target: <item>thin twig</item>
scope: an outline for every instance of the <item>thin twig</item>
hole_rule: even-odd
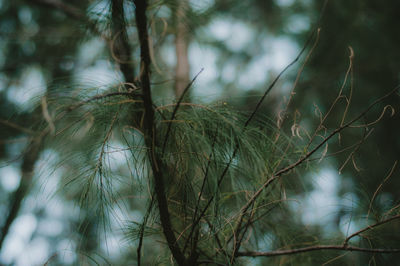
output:
[[[320,21],[325,11],[325,9],[329,1],[330,0],[325,0],[321,11],[320,16],[317,22],[317,25],[308,37],[304,45],[294,60],[289,63],[275,78],[266,90],[263,95],[260,99],[256,106],[254,110],[251,114],[248,119],[245,123],[245,128],[250,123],[258,111],[261,105],[266,97],[270,92],[282,75],[292,66],[298,61],[305,51],[309,45],[314,35],[318,32]]]
[[[194,225],[194,224],[196,220],[198,211],[200,206],[200,202],[204,189],[205,185],[207,181],[208,175],[212,160],[212,157],[214,153],[214,149],[218,132],[218,126],[215,134],[211,148],[211,150],[206,169],[203,179],[203,180],[195,208],[195,211],[193,216],[193,220],[192,224]],[[190,240],[193,233],[195,229],[195,226],[192,226],[191,230],[188,237],[183,249],[183,252],[185,252],[187,245]]]
[[[317,35],[315,39],[314,43],[310,50],[306,56],[303,63],[298,71],[297,75],[291,90],[289,98],[284,110],[280,113],[279,118],[277,125],[277,126],[279,130],[282,126],[285,120],[287,111],[288,111],[289,107],[294,95],[295,95],[295,90],[300,79],[302,73],[304,69],[312,54],[318,43],[320,35],[320,28],[318,28],[317,31]],[[280,135],[280,133],[278,133],[277,138],[276,136],[275,142],[277,142]]]
[[[346,246],[350,240],[354,237],[359,235],[362,233],[372,229],[381,225],[385,224],[394,220],[400,219],[400,214],[394,216],[383,220],[376,223],[372,225],[370,225],[352,234],[346,238],[343,244],[343,246]]]
[[[400,88],[400,85],[395,88],[388,93],[374,101],[373,103],[357,116],[353,119],[347,123],[334,130],[331,134],[322,141],[313,149],[304,155],[304,156],[294,163],[286,167],[279,170],[272,175],[254,194],[251,198],[242,208],[240,212],[241,213],[238,224],[237,223],[237,228],[240,228],[244,216],[248,209],[264,190],[266,188],[272,183],[280,176],[288,172],[297,167],[304,162],[313,154],[323,146],[326,142],[346,128],[358,121],[361,118],[373,107],[393,94]]]
[[[183,91],[180,96],[174,108],[171,116],[170,121],[173,121],[175,118],[175,116],[186,94],[194,82],[204,69],[205,68],[202,68],[189,83]],[[165,150],[166,144],[168,140],[172,124],[173,123],[169,122],[168,125],[167,131],[165,136],[164,141],[162,148],[162,154],[164,154]]]
[[[356,146],[347,157],[347,158],[340,168],[339,169],[339,173],[340,175],[342,171],[347,164],[350,159],[354,160],[353,161],[354,166],[357,171],[359,171],[360,170],[356,167],[354,159],[354,156],[358,151],[361,147],[362,145],[365,141],[371,134],[373,131],[374,130],[370,130],[369,133],[365,127],[365,130],[364,135],[362,138],[358,143]]]
[[[399,253],[400,249],[390,249],[368,248],[363,248],[354,246],[332,245],[318,245],[314,246],[302,248],[286,250],[281,250],[266,252],[246,251],[248,252],[237,252],[237,257],[267,257],[287,255],[291,255],[301,253],[314,251],[329,250],[355,251],[357,252],[378,253]]]
[[[351,86],[350,91],[352,96],[352,81],[352,71],[353,67],[354,53],[353,49],[350,46],[349,49],[350,53],[349,58],[349,64],[342,84],[337,96],[330,106],[328,110],[324,116],[322,117],[321,111],[320,114],[320,122],[310,139],[308,144],[306,147],[306,151],[312,143],[314,139],[317,135],[320,130],[324,128],[323,124],[329,116],[339,100],[346,97],[342,94],[348,79],[348,76],[351,75]],[[343,125],[348,109],[349,105],[349,101],[347,101],[346,107],[343,116],[342,115],[341,125]],[[349,98],[351,99],[351,95]]]

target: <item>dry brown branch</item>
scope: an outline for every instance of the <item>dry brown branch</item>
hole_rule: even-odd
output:
[[[320,119],[320,122],[310,139],[306,149],[308,149],[317,135],[318,135],[319,131],[325,128],[323,124],[329,116],[341,98],[348,99],[342,94],[347,81],[350,74],[352,75],[353,62],[354,58],[354,52],[353,50],[350,46],[349,48],[350,53],[349,58],[349,63],[348,68],[346,72],[344,80],[340,89],[337,96],[330,106],[328,110],[324,116],[322,118],[322,114],[318,107],[314,104],[316,108],[316,111],[318,111]],[[339,125],[343,126],[344,120],[347,114],[350,102],[350,100],[347,100],[347,101],[344,113],[342,117],[341,124]],[[352,76],[351,79],[350,95],[352,95],[352,89],[353,91],[352,82]],[[349,99],[351,99],[351,96],[349,96]]]
[[[365,248],[354,246],[349,246],[348,244],[351,239],[367,231],[392,221],[400,219],[400,214],[367,226],[362,229],[355,232],[349,236],[345,239],[342,245],[317,245],[308,247],[293,249],[284,250],[280,250],[265,252],[251,251],[241,252],[237,252],[235,256],[240,257],[244,256],[251,257],[257,257],[261,256],[266,257],[278,256],[289,255],[300,253],[315,251],[326,250],[331,250],[354,251],[358,252],[379,253],[400,253],[400,249],[395,249],[373,248]]]
[[[349,145],[349,146],[342,149],[338,151],[326,154],[324,157],[324,158],[336,156],[337,155],[345,152],[351,149],[355,148],[361,144],[365,141],[367,137],[369,137],[372,133],[374,129],[371,129],[366,136],[364,136],[361,140],[356,143]],[[316,157],[314,158],[310,158],[305,161],[309,162],[314,161],[318,160],[318,161],[322,158],[320,157]]]
[[[355,153],[361,148],[361,146],[365,141],[371,134],[373,131],[374,130],[370,130],[367,134],[367,130],[365,133],[361,140],[359,141],[355,147],[347,157],[345,161],[339,169],[338,171],[340,175],[342,171],[347,164],[350,160],[351,159],[356,170],[357,172],[361,171],[356,167],[355,163],[354,158]],[[368,129],[364,129],[366,130]]]
[[[332,132],[322,141],[313,149],[307,153],[296,162],[286,167],[281,169],[276,172],[258,189],[247,203],[242,207],[236,228],[235,234],[239,233],[243,219],[247,211],[266,188],[276,180],[280,176],[294,169],[303,163],[333,137],[339,133],[343,130],[356,122],[361,118],[366,115],[367,112],[376,105],[395,93],[396,93],[400,86],[398,86],[392,90],[388,93],[381,97],[376,100],[366,108],[366,109],[353,119],[347,123],[337,128]]]
[[[295,163],[284,168],[275,173],[274,176],[279,176],[288,172],[296,167],[307,159],[321,147],[329,140],[334,136],[350,126],[359,120],[364,116],[376,105],[389,97],[395,93],[400,89],[400,86],[398,86],[383,96],[379,98],[369,105],[366,109],[353,119],[352,120],[336,129],[332,132],[321,142],[313,149],[296,162]]]
[[[301,76],[305,67],[318,43],[320,35],[320,28],[318,28],[317,31],[315,40],[313,45],[308,53],[305,58],[303,63],[298,71],[297,75],[292,87],[288,101],[283,111],[281,111],[279,116],[278,117],[277,125],[278,129],[282,128],[282,126],[285,120],[287,112],[292,101],[293,97],[295,94],[295,90],[299,82]],[[275,142],[277,142],[279,138],[280,134],[279,132],[275,139]]]
[[[348,243],[352,238],[361,234],[362,233],[372,229],[381,225],[385,224],[394,220],[400,219],[400,214],[394,216],[383,220],[376,223],[372,225],[370,225],[352,234],[346,238],[343,244],[344,246],[348,244]]]
[[[394,171],[395,170],[397,165],[397,161],[395,161],[392,167],[392,168],[389,173],[386,177],[378,187],[375,191],[373,196],[372,197],[371,201],[369,205],[367,216],[367,220],[370,214],[372,209],[372,204],[374,201],[377,194],[378,196],[379,191],[386,182],[392,175]]]
[[[314,246],[302,248],[286,250],[280,250],[268,252],[261,252],[253,251],[241,252],[237,252],[237,257],[269,257],[276,256],[291,255],[301,253],[314,251],[329,250],[355,251],[356,252],[379,253],[400,253],[400,249],[388,249],[362,248],[354,246],[332,245],[318,245]]]
[[[353,246],[349,246],[348,244],[351,239],[367,231],[392,221],[400,219],[400,215],[397,215],[368,226],[352,234],[346,238],[342,245],[319,245],[308,247],[293,249],[283,250],[279,250],[263,252],[255,251],[237,252],[236,257],[271,257],[276,256],[291,255],[301,253],[314,251],[329,250],[355,251],[357,252],[380,253],[400,253],[400,249],[371,248],[365,248]]]

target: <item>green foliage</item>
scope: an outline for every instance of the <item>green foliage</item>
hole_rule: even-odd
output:
[[[141,54],[135,15],[136,7],[132,1],[70,1],[73,10],[50,4],[58,2],[35,0],[41,6],[21,1],[0,1],[0,32],[9,36],[1,44],[1,85],[6,88],[0,91],[0,157],[2,165],[15,159],[13,142],[22,136],[21,168],[21,184],[34,191],[41,180],[24,184],[25,169],[33,169],[37,159],[27,167],[26,158],[36,157],[45,151],[58,155],[44,163],[46,168],[56,169],[61,175],[53,196],[60,197],[64,205],[73,204],[78,214],[64,213],[65,225],[72,229],[46,239],[55,243],[66,239],[73,244],[69,251],[77,256],[68,264],[133,265],[141,259],[143,265],[170,265],[174,263],[170,245],[176,244],[185,257],[199,264],[212,263],[246,265],[319,265],[324,263],[346,265],[380,264],[399,260],[396,253],[349,253],[346,243],[352,247],[389,249],[398,247],[398,232],[399,203],[396,180],[397,114],[390,120],[383,115],[389,108],[378,105],[384,101],[396,110],[399,98],[392,95],[364,113],[366,107],[397,81],[397,53],[396,17],[393,9],[367,1],[330,3],[321,20],[322,30],[307,58],[301,57],[299,76],[293,86],[293,102],[278,103],[283,93],[273,92],[263,104],[258,103],[265,90],[264,83],[276,75],[270,70],[263,82],[246,88],[237,81],[246,74],[244,70],[261,55],[270,36],[290,36],[301,41],[306,30],[294,31],[290,27],[297,18],[317,17],[321,3],[317,1],[216,1],[209,5],[175,0],[151,1],[147,10],[150,53],[152,63],[151,80],[155,117],[151,124],[155,136],[147,136],[144,92],[141,77],[145,69],[139,65]],[[179,23],[185,27],[187,41],[214,51],[217,76],[212,86],[223,87],[228,98],[209,101],[192,95],[173,101],[173,67],[164,53],[173,50]],[[350,207],[340,200],[331,226],[319,223],[308,224],[304,220],[304,203],[313,188],[311,174],[326,166],[322,161],[327,161],[341,172],[339,196],[356,198]],[[9,95],[29,67],[37,68],[47,82],[46,91],[35,108],[20,111]],[[233,49],[229,43],[208,32],[216,20],[239,24],[253,32],[245,47]],[[115,73],[112,84],[102,84],[100,76],[86,82],[79,72],[98,65],[98,61],[105,62]],[[165,220],[159,206],[155,168],[162,178],[169,217],[176,243],[170,243],[166,237]],[[253,258],[244,251],[288,251],[321,245],[336,245],[336,249],[281,255],[276,253]],[[0,198],[2,210],[13,209],[5,202],[15,197],[30,199],[29,190],[25,194],[11,193]],[[348,63],[346,52],[349,41],[355,52],[355,59],[350,59],[351,78],[345,71]],[[290,72],[283,81],[274,82],[272,87],[277,90],[290,84],[295,72]],[[49,264],[67,264],[59,255],[49,259]],[[234,79],[228,80],[223,77],[228,66]],[[342,126],[361,113],[360,118],[346,128]],[[384,126],[374,131],[376,117]],[[117,252],[112,250],[113,241],[120,241]],[[40,144],[35,156],[32,151],[33,143]],[[338,96],[335,87],[344,87],[344,93]],[[351,234],[365,228],[350,239]],[[59,252],[55,244],[51,252]],[[46,215],[37,215],[40,222]],[[378,6],[382,14],[374,11]],[[43,178],[53,178],[53,173]]]

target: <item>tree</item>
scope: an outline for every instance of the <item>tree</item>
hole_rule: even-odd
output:
[[[86,259],[94,260],[98,248],[92,236],[105,243],[110,235],[115,234],[115,221],[120,222],[128,243],[127,258],[111,263],[164,264],[192,265],[207,264],[249,264],[249,257],[258,257],[305,264],[333,261],[346,251],[377,254],[398,254],[400,250],[383,232],[390,226],[396,226],[400,218],[395,203],[381,216],[369,217],[371,207],[382,186],[394,173],[397,163],[393,165],[385,179],[376,189],[370,202],[365,224],[352,232],[327,238],[316,227],[306,230],[300,219],[293,217],[294,211],[290,204],[292,197],[303,193],[308,185],[302,176],[314,162],[319,162],[329,157],[328,144],[334,146],[338,137],[345,139],[348,130],[362,130],[363,135],[331,154],[351,150],[348,162],[371,134],[370,126],[380,122],[393,107],[384,104],[395,97],[398,87],[383,94],[353,114],[353,74],[355,54],[353,48],[349,48],[348,66],[339,90],[326,110],[316,107],[317,118],[307,140],[297,110],[292,111],[293,96],[300,78],[318,44],[320,36],[319,23],[311,33],[297,57],[272,80],[248,112],[240,111],[229,103],[204,104],[189,101],[188,94],[202,70],[189,81],[187,67],[182,67],[188,60],[187,48],[189,41],[190,17],[196,15],[187,1],[156,2],[111,0],[100,13],[80,11],[91,7],[70,5],[57,0],[35,0],[35,2],[85,24],[91,35],[104,40],[110,57],[121,74],[121,81],[103,88],[96,87],[83,89],[67,79],[64,86],[49,85],[40,106],[24,115],[35,118],[35,124],[20,126],[19,120],[4,119],[2,123],[28,134],[29,143],[23,154],[22,178],[2,229],[3,241],[29,190],[33,168],[41,153],[50,149],[59,156],[51,162],[62,172],[61,191],[65,198],[79,204],[81,216],[75,229],[82,237],[77,248],[87,255]],[[289,99],[278,114],[276,123],[260,112],[267,109],[263,104],[284,73],[301,61]],[[157,88],[159,80],[168,76],[158,50],[171,33],[175,35],[176,69],[174,86],[168,83]],[[223,0],[197,18],[197,22],[205,24],[211,11],[221,9],[228,4]],[[126,160],[124,167],[115,167],[114,154],[118,154]],[[173,12],[166,20],[161,13],[164,7]],[[380,115],[373,119],[368,117],[378,106]],[[329,250],[318,257],[311,256],[309,252]],[[176,95],[176,100],[168,101],[167,95]],[[132,217],[133,210],[141,214]]]

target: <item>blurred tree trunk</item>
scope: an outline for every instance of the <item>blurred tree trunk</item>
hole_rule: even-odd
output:
[[[188,57],[188,35],[187,26],[185,23],[185,19],[189,6],[187,0],[179,0],[177,6],[175,10],[175,24],[176,28],[175,39],[176,59],[175,78],[175,95],[177,99],[181,96],[190,79],[189,78],[190,67]]]
[[[131,50],[126,29],[126,24],[124,10],[124,0],[111,0],[112,8],[112,21],[111,52],[113,58],[119,66],[124,78],[126,83],[134,83],[134,69],[132,63]]]
[[[17,216],[22,205],[23,200],[28,192],[32,183],[32,179],[34,174],[34,168],[35,164],[38,159],[41,149],[42,139],[41,137],[33,139],[28,146],[24,154],[21,169],[21,178],[20,183],[17,189],[10,198],[10,204],[8,210],[9,210],[4,224],[1,229],[0,246],[0,251],[11,226],[13,222]]]

